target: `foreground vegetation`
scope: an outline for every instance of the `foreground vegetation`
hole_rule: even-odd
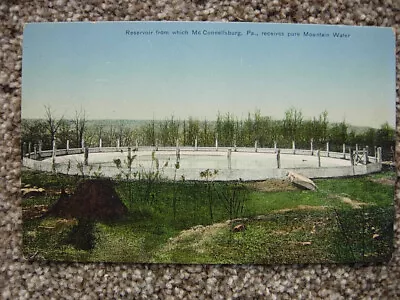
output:
[[[254,183],[189,182],[182,180],[171,182],[158,181],[150,183],[146,181],[131,181],[117,180],[116,191],[130,212],[123,219],[112,221],[66,219],[48,216],[39,218],[40,212],[45,210],[57,200],[61,189],[72,191],[82,178],[76,176],[54,175],[24,170],[22,174],[22,185],[39,186],[46,190],[45,194],[23,199],[23,244],[26,257],[55,260],[131,262],[200,263],[253,263],[257,264],[339,262],[363,262],[388,260],[392,253],[394,209],[393,205],[395,172],[389,172],[354,178],[315,180],[319,189],[315,192],[297,189],[286,181],[276,180]],[[233,230],[236,225],[243,225],[239,231]]]

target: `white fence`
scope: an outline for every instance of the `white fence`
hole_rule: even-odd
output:
[[[277,163],[275,167],[269,167],[254,169],[243,168],[239,169],[230,168],[230,161],[225,168],[219,170],[214,180],[264,180],[270,178],[284,178],[289,171],[297,172],[310,178],[323,178],[362,175],[381,171],[382,167],[379,148],[375,156],[367,156],[365,151],[361,151],[351,159],[349,153],[324,151],[293,149],[260,148],[224,147],[147,147],[143,146],[136,149],[131,149],[137,151],[155,151],[159,152],[168,151],[176,151],[180,153],[200,151],[203,152],[223,152],[260,153],[276,154]],[[71,163],[57,163],[56,158],[54,163],[50,159],[40,160],[45,158],[61,156],[76,154],[82,154],[83,157],[85,150],[81,148],[75,148],[71,149],[58,149],[54,151],[50,150],[45,151],[28,153],[23,159],[23,166],[34,170],[66,174],[91,175],[95,174],[97,166]],[[319,164],[314,167],[290,168],[280,168],[280,154],[284,155],[315,156],[319,156],[318,160]],[[205,169],[177,169],[170,168],[163,170],[163,177],[171,179],[175,177],[179,178],[183,175],[186,180],[204,180],[200,177],[200,173]],[[88,149],[88,153],[100,153],[119,152],[128,153],[129,147],[96,147]],[[335,159],[346,160],[353,163],[346,166],[337,166],[327,167],[320,164],[320,157],[327,157]],[[116,176],[121,172],[114,166],[101,166],[101,175],[107,177],[112,177]],[[145,172],[149,170],[142,169],[137,171]],[[226,156],[230,159],[230,155]],[[211,165],[209,169],[213,169]]]

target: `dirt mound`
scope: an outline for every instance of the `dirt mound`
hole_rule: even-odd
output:
[[[289,180],[279,179],[268,179],[268,180],[251,183],[249,184],[251,188],[252,188],[258,191],[265,192],[272,192],[287,191],[291,191],[298,190]]]
[[[69,195],[62,193],[59,199],[49,210],[48,214],[55,216],[67,218],[71,218],[101,220],[115,219],[127,214],[127,208],[119,198],[114,188],[112,180],[98,179],[82,181],[77,187],[73,195]]]

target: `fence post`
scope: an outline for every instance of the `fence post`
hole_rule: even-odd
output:
[[[229,148],[227,153],[228,163],[228,169],[231,170],[231,154],[232,150]]]
[[[293,139],[292,144],[293,153],[294,155],[296,151],[294,150],[296,150],[295,146],[295,142]]]
[[[256,139],[255,144],[255,152],[259,151],[258,150],[258,142]]]
[[[117,150],[119,150],[120,146],[120,139],[117,139]]]
[[[55,165],[56,149],[56,142],[54,138],[52,145],[52,167],[54,173],[55,171]]]
[[[29,142],[28,145],[28,158],[32,157],[31,156],[31,142]]]
[[[377,153],[378,163],[382,163],[382,148],[380,147],[377,148]]]
[[[321,167],[321,163],[320,150],[317,150],[318,165],[318,167]]]
[[[329,157],[329,142],[326,142],[326,147],[327,157]]]
[[[355,153],[358,158],[358,154],[359,150],[358,152],[359,148],[358,150],[358,144],[356,144],[355,149]]]
[[[132,155],[132,151],[131,147],[128,147],[128,163],[131,159]]]
[[[350,159],[351,165],[354,166],[354,158],[353,151],[349,146]]]
[[[102,147],[102,140],[100,137],[99,142],[99,149],[103,148]]]
[[[313,155],[314,154],[313,149],[313,138],[311,138],[310,145],[311,155]]]
[[[68,154],[70,146],[69,144],[69,140],[67,140],[66,143],[66,150],[67,154]]]
[[[367,163],[367,153],[366,148],[363,148],[363,159],[365,166]]]
[[[365,153],[366,151],[365,156],[365,162],[366,164],[369,163],[369,146],[366,146],[365,149]]]
[[[52,143],[52,156],[55,157],[56,155],[56,143],[55,138]]]
[[[344,142],[343,145],[343,159],[346,159],[346,146]]]
[[[277,159],[277,167],[279,170],[281,166],[280,155],[280,149],[277,149],[277,157],[276,155]]]
[[[84,165],[87,166],[88,166],[88,160],[89,152],[89,148],[87,147],[85,147],[84,152]]]
[[[37,146],[38,145],[34,144],[34,159],[36,160],[38,158],[37,155],[38,154],[37,151]]]
[[[218,139],[216,136],[215,143],[215,148],[217,152],[218,150]]]
[[[199,150],[198,149],[198,141],[196,136],[195,141],[195,151]]]
[[[38,152],[40,158],[42,155],[42,142],[43,141],[39,140],[38,147]]]

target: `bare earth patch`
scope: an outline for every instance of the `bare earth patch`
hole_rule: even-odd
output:
[[[34,206],[24,207],[23,206],[22,213],[23,219],[25,219],[29,220],[38,218],[44,215],[48,210],[48,205],[32,205]]]
[[[343,202],[350,205],[352,208],[359,209],[363,206],[369,205],[369,204],[361,202],[354,200],[351,199],[347,197],[339,196],[339,199]]]
[[[303,205],[299,205],[293,208],[288,208],[276,210],[275,210],[270,213],[279,213],[291,211],[300,210],[323,210],[327,208],[326,206],[317,206]]]
[[[205,245],[207,241],[211,241],[215,234],[216,234],[221,230],[229,227],[229,222],[224,222],[222,223],[216,223],[211,225],[205,226],[201,225],[195,226],[187,230],[183,230],[177,237],[171,238],[165,247],[163,251],[168,252],[172,250],[186,242],[191,241],[190,245],[192,250],[198,253],[204,253],[206,249]]]
[[[331,198],[340,200],[341,201],[344,203],[349,204],[352,208],[357,209],[361,209],[363,205],[364,206],[367,206],[371,204],[366,203],[351,199],[351,198],[345,196],[337,195],[330,195]]]
[[[385,185],[390,186],[395,186],[395,179],[393,178],[371,178],[373,179],[369,179],[373,182],[374,182]]]
[[[289,180],[279,179],[269,179],[264,181],[251,183],[248,185],[252,188],[258,191],[265,192],[270,192],[289,191],[294,191],[299,189],[293,185]]]

